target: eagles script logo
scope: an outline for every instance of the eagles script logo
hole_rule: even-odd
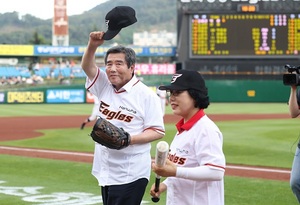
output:
[[[174,83],[177,79],[178,78],[182,76],[182,74],[174,74],[172,77],[171,83]]]

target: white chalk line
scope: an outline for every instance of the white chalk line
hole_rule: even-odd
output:
[[[290,174],[290,171],[288,170],[283,170],[271,168],[262,168],[241,166],[229,165],[227,165],[226,168],[241,170],[257,171],[263,172],[267,172],[282,173]]]
[[[93,155],[94,154],[78,152],[64,151],[50,150],[38,149],[24,148],[12,147],[0,146],[0,149],[8,150],[19,151],[31,152],[42,153],[60,154],[63,155],[72,155],[92,157]]]
[[[93,154],[91,153],[74,152],[70,151],[62,151],[52,150],[36,149],[26,148],[12,147],[0,146],[0,149],[6,150],[21,151],[29,152],[44,153],[55,154],[66,155],[70,155],[74,156],[75,155],[80,156],[93,157]],[[265,172],[281,173],[290,174],[290,172],[289,170],[285,170],[270,168],[262,168],[254,167],[242,166],[230,165],[226,165],[226,168],[240,170],[256,171]]]

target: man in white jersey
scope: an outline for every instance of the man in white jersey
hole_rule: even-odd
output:
[[[166,90],[170,93],[169,103],[175,115],[179,115],[183,118],[176,124],[177,132],[170,146],[170,151],[168,155],[168,159],[165,166],[161,167],[156,166],[154,162],[151,169],[160,176],[167,177],[164,181],[160,183],[159,191],[155,193],[155,188],[154,183],[151,188],[150,193],[153,197],[158,197],[162,192],[167,191],[167,205],[224,205],[224,183],[223,181],[225,169],[225,157],[222,150],[223,142],[223,137],[221,132],[214,122],[204,113],[204,109],[208,108],[209,102],[208,92],[201,74],[196,71],[186,70],[179,70],[172,78],[170,85],[164,86],[160,86],[159,89]]]
[[[96,177],[101,188],[102,197],[104,205],[140,205],[147,185],[150,177],[151,169],[151,159],[150,150],[152,141],[160,139],[164,136],[165,132],[163,121],[163,115],[161,110],[159,97],[148,87],[136,78],[134,72],[136,60],[136,56],[133,49],[120,46],[116,46],[109,49],[106,53],[104,61],[107,70],[103,71],[95,65],[95,53],[98,47],[104,43],[103,36],[105,32],[99,31],[90,33],[89,40],[86,51],[83,56],[81,65],[87,76],[86,87],[89,91],[98,97],[100,101],[99,115],[129,133],[131,137],[131,141],[129,146],[123,149],[119,150],[110,149],[95,142],[94,160],[92,174]]]

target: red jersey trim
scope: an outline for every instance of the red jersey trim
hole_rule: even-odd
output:
[[[144,129],[144,131],[151,129],[149,130],[153,130],[164,135],[165,135],[165,131],[160,129],[154,128],[153,127],[151,128],[152,127]]]
[[[200,109],[194,116],[185,123],[184,124],[184,119],[182,118],[176,125],[176,127],[179,133],[183,132],[184,130],[188,130],[193,127],[193,125],[205,115],[204,110],[202,109]]]
[[[122,93],[126,91],[129,91],[128,88],[126,90],[126,84],[125,87],[122,87],[124,88],[120,91],[118,91],[114,89],[115,93],[117,94]],[[140,83],[140,80],[138,80],[134,83],[133,83],[131,87],[135,86],[139,81]]]
[[[204,165],[213,167],[217,168],[222,169],[225,171],[225,167],[221,166],[208,163]]]
[[[100,68],[99,70],[98,68],[97,73],[91,84],[87,89],[88,90],[94,85],[96,81],[99,76],[100,72]]]
[[[138,81],[132,85],[135,86],[138,82],[139,84],[140,80],[136,80]]]
[[[125,92],[127,90],[117,91],[114,89],[114,91],[117,95],[118,94]]]

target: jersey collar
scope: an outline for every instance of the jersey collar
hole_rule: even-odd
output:
[[[135,75],[133,75],[133,76],[129,82],[128,82],[121,88],[117,91],[115,88],[115,92],[117,93],[120,93],[125,91],[130,92],[130,91],[134,85],[138,83],[139,81]]]
[[[184,132],[182,131],[188,130],[193,127],[193,125],[205,115],[204,110],[202,109],[200,109],[194,116],[185,123],[184,124],[184,119],[182,118],[176,125],[176,127],[179,133]]]

